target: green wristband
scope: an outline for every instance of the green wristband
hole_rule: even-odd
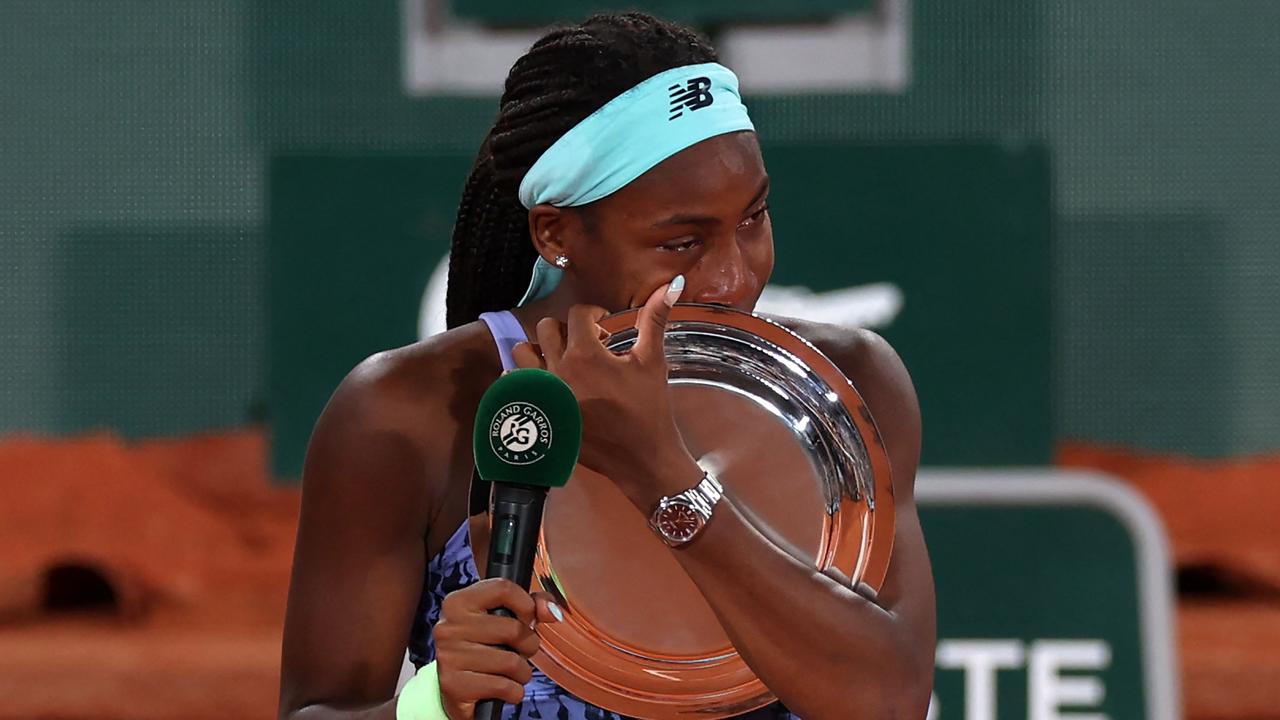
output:
[[[420,669],[406,684],[398,696],[396,706],[396,720],[449,720],[443,705],[436,662],[432,661]]]

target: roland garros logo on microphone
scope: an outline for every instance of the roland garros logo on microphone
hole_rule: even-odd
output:
[[[491,447],[497,456],[508,463],[518,465],[527,465],[536,462],[546,455],[552,443],[552,431],[547,416],[537,407],[529,403],[517,401],[507,404],[496,413],[490,425],[490,435]]]

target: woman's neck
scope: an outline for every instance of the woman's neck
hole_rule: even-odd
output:
[[[551,317],[562,323],[567,323],[568,312],[572,306],[590,301],[585,301],[570,282],[563,282],[547,296],[523,306],[511,309],[512,313],[520,323],[529,339],[536,341],[536,325],[542,318]],[[629,308],[623,307],[611,309],[605,305],[607,312],[619,312]]]
[[[566,293],[557,290],[546,297],[517,308],[513,308],[511,312],[519,322],[529,339],[536,342],[536,325],[543,318],[550,317],[562,322],[566,322],[569,308],[577,302]]]

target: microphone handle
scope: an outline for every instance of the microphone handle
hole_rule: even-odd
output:
[[[494,501],[491,510],[491,528],[486,578],[501,577],[510,580],[526,590],[530,588],[533,561],[539,536],[547,488],[494,482]],[[488,699],[477,702],[473,720],[500,720],[504,703],[497,699]],[[488,612],[492,615],[514,618],[515,614],[506,608],[495,608]]]

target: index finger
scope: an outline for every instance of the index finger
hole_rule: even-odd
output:
[[[609,313],[603,308],[592,305],[575,305],[569,309],[567,320],[567,338],[566,349],[582,346],[588,347],[595,346],[601,346],[601,333],[598,321]]]
[[[517,367],[522,369],[529,368],[533,368],[546,369],[547,364],[538,345],[526,341],[515,344],[511,351],[512,358]]]
[[[513,582],[504,578],[489,578],[473,584],[474,591],[475,610],[482,613],[499,608],[505,608],[513,613],[526,627],[535,621],[536,607],[535,601],[529,593]]]

